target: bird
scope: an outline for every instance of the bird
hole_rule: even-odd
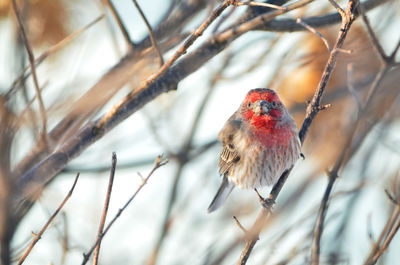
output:
[[[208,212],[213,212],[223,204],[236,185],[242,189],[256,189],[261,187],[274,185],[277,182],[284,171],[291,168],[302,154],[300,141],[297,126],[293,118],[280,100],[277,94],[274,90],[266,88],[256,88],[250,90],[236,112],[228,119],[218,135],[218,139],[222,142],[222,150],[218,161],[219,172],[223,179],[219,189],[208,209]]]

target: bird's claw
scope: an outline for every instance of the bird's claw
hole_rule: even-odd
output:
[[[271,211],[272,208],[275,203],[275,200],[272,198],[265,198],[261,196],[256,188],[254,189],[257,194],[259,198],[259,200],[262,206],[266,209],[270,211]]]

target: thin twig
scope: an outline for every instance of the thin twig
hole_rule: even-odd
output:
[[[22,264],[30,253],[33,248],[36,244],[41,238],[41,237],[53,220],[57,215],[71,196],[77,183],[80,174],[79,172],[76,176],[72,186],[67,195],[53,214],[42,228],[38,234],[31,233],[35,235],[31,243],[28,247],[23,255],[19,260],[17,264],[19,265]]]
[[[398,231],[400,226],[400,205],[398,205],[393,211],[389,217],[383,229],[382,230],[378,239],[372,246],[370,253],[364,263],[364,265],[374,265],[388,247],[392,240],[394,236]]]
[[[233,0],[225,0],[217,9],[213,11],[211,15],[202,23],[184,43],[179,49],[163,66],[151,79],[150,82],[162,74],[178,59],[187,52],[187,50],[204,32],[213,21],[218,18],[221,14],[227,7],[231,5],[232,1]]]
[[[339,51],[336,49],[342,47],[345,39],[353,21],[354,21],[355,1],[350,0],[346,12],[346,16],[342,17],[342,26],[335,44],[331,52],[318,86],[312,99],[308,105],[306,112],[306,116],[299,132],[299,138],[303,144],[305,137],[312,122],[320,110],[319,106],[324,92],[334,68],[335,67]],[[251,240],[247,240],[244,248],[237,264],[246,264],[252,250],[257,241],[257,238],[263,226],[269,215],[269,211],[263,206],[257,218],[250,231],[254,231],[254,235],[258,235]],[[284,172],[276,184],[275,184],[267,198],[269,200],[275,201],[281,190],[291,170],[291,169]]]
[[[372,244],[371,249],[365,261],[364,260],[364,265],[371,265],[376,264],[379,258],[388,247],[392,239],[399,229],[400,221],[400,204],[397,198],[395,198],[389,191],[385,189],[385,192],[389,199],[396,207],[392,211],[392,213],[387,220],[384,227],[383,227],[377,240],[374,240],[374,237],[370,236]],[[370,235],[372,234],[371,229],[368,229]],[[394,223],[399,222],[396,224]],[[400,196],[395,196],[398,197]]]
[[[242,231],[245,235],[245,237],[248,233],[248,232],[245,228],[240,222],[236,216],[233,216],[233,218],[238,226]]]
[[[399,230],[400,226],[400,222],[399,215],[397,215],[398,221],[397,223],[391,231],[380,248],[378,252],[374,255],[372,259],[371,265],[376,263],[380,257],[387,249],[392,240],[395,235]]]
[[[331,52],[331,49],[329,43],[325,37],[319,32],[317,30],[306,23],[300,18],[297,18],[297,23],[298,23],[306,28],[307,30],[316,35],[322,40],[327,48],[328,52]]]
[[[216,39],[220,42],[226,41],[234,36],[239,36],[249,31],[256,29],[260,27],[274,18],[278,16],[302,7],[314,1],[315,0],[300,0],[288,5],[283,9],[276,10],[263,14],[252,19],[227,30],[218,35]]]
[[[387,56],[383,48],[380,44],[376,35],[371,26],[368,18],[365,13],[364,9],[361,4],[358,7],[358,11],[361,15],[363,21],[366,26],[368,34],[372,43],[374,48],[375,48],[379,55],[381,59],[381,60],[385,61],[387,60]]]
[[[93,264],[96,265],[98,264],[98,261],[101,243],[101,239],[100,237],[103,232],[104,226],[108,211],[111,195],[113,184],[115,174],[117,159],[116,154],[114,151],[112,154],[112,163],[111,167],[110,172],[108,187],[105,201],[102,215],[98,231],[97,239],[99,242],[96,247],[94,251],[94,255]]]
[[[233,5],[236,6],[242,6],[246,5],[249,6],[255,6],[266,7],[280,10],[284,10],[287,8],[280,6],[268,3],[264,3],[249,1],[244,2],[234,1]]]
[[[117,11],[115,6],[112,1],[113,0],[105,0],[111,11],[111,12],[115,19],[117,23],[126,42],[127,43],[133,47],[135,47],[135,45],[130,36],[130,35],[127,30],[125,25]]]
[[[342,18],[346,16],[346,12],[337,4],[335,0],[329,0],[329,1],[331,4],[338,12]]]
[[[158,55],[159,59],[160,67],[164,64],[164,61],[163,56],[156,40],[151,26],[146,17],[144,13],[140,7],[136,0],[132,0],[134,4],[142,18],[145,23],[147,28],[149,32],[149,34],[153,48],[155,49]]]
[[[46,146],[48,145],[47,136],[47,121],[46,112],[42,97],[39,86],[38,78],[37,77],[35,63],[35,59],[23,24],[23,20],[15,0],[12,0],[13,9],[17,18],[18,23],[21,34],[25,47],[27,51],[32,73],[34,84],[35,89],[39,105],[39,108],[42,121],[42,138],[43,142]]]
[[[383,190],[385,191],[385,193],[391,202],[396,205],[400,204],[400,202],[395,198],[394,197],[387,189]]]
[[[391,54],[388,59],[390,59],[388,60],[394,64],[392,65],[396,65],[399,66],[399,63],[397,63],[393,60],[395,60],[395,57],[397,53],[400,48],[400,40],[398,41],[396,46]]]
[[[87,253],[83,255],[82,265],[86,264],[97,245],[99,244],[102,239],[106,234],[114,223],[120,216],[123,212],[126,209],[136,196],[147,183],[149,179],[157,169],[163,166],[168,163],[168,159],[166,159],[162,160],[162,156],[158,156],[155,162],[154,166],[148,175],[139,186],[135,192],[133,194],[127,201],[123,206],[123,207],[119,209],[117,213],[114,217],[108,224],[104,230],[97,239],[93,246],[90,249]]]

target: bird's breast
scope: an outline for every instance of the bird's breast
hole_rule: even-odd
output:
[[[271,185],[275,184],[283,172],[294,164],[300,155],[300,143],[297,136],[288,130],[282,132],[280,136],[273,133],[259,133],[255,132],[254,135],[244,135],[238,134],[233,140],[236,149],[240,155],[240,159],[235,165],[231,167],[228,173],[228,179],[240,187],[248,189]]]

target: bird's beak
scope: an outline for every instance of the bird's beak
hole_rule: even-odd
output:
[[[253,105],[253,112],[258,115],[260,115],[269,114],[270,110],[270,106],[269,102],[268,102],[264,100],[258,100],[260,101],[256,101]]]

